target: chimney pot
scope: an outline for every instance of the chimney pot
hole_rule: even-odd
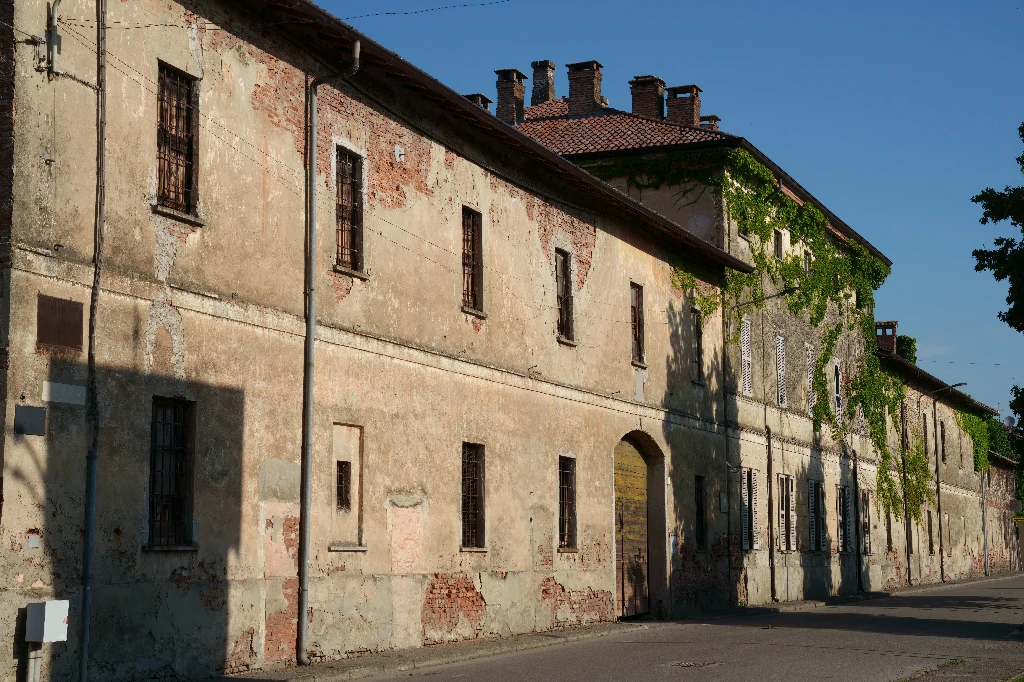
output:
[[[568,112],[569,116],[587,116],[595,113],[602,108],[601,83],[602,76],[601,69],[603,65],[595,60],[566,64],[569,71],[569,91]]]
[[[498,77],[497,84],[497,101],[496,114],[497,118],[510,125],[516,125],[524,120],[524,109],[525,87],[524,80],[528,77],[517,69],[502,69],[494,71]]]
[[[533,77],[534,81],[532,91],[530,106],[534,106],[555,99],[555,93],[554,76],[556,67],[554,62],[550,60],[539,60],[531,63],[533,70]]]
[[[699,93],[703,91],[695,84],[671,87],[666,89],[668,95],[667,102],[667,118],[670,122],[694,126],[700,126],[700,108],[701,104]]]
[[[713,130],[718,130],[721,118],[716,115],[709,115],[703,116],[700,116],[700,126],[703,128],[707,128]]]
[[[882,350],[890,352],[888,353],[896,354],[896,340],[898,323],[895,321],[881,321],[875,323],[877,346]]]
[[[492,102],[487,96],[481,93],[470,94],[464,95],[465,98],[489,112],[489,107]]]
[[[665,116],[664,110],[665,96],[665,81],[653,75],[639,75],[629,82],[632,98],[632,114],[655,120],[662,120]]]

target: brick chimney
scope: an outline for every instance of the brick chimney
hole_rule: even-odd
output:
[[[497,118],[510,125],[516,125],[524,120],[524,107],[525,87],[524,80],[528,77],[517,69],[503,69],[494,71],[498,76],[497,85],[497,99],[496,114]]]
[[[668,94],[667,103],[667,120],[674,123],[696,126],[700,125],[700,100],[699,93],[703,91],[696,85],[690,85],[670,87],[665,90]]]
[[[602,64],[594,60],[568,64],[569,88],[568,113],[571,116],[588,116],[602,109],[601,82],[602,76],[601,72]]]
[[[700,127],[718,131],[719,125],[721,118],[716,115],[702,115],[700,118]]]
[[[637,115],[656,120],[662,120],[665,116],[664,110],[665,96],[665,81],[653,75],[640,75],[629,81],[632,98],[632,113]]]
[[[896,354],[897,321],[881,321],[875,323],[877,345],[881,350]]]
[[[530,106],[537,105],[555,99],[555,87],[554,82],[555,62],[548,60],[539,60],[531,63],[533,70],[533,85]]]
[[[470,94],[464,95],[465,98],[489,112],[490,111],[489,107],[492,102],[487,96],[481,93]]]

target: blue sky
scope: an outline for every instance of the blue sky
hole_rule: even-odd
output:
[[[702,87],[703,113],[721,115],[723,130],[746,137],[895,262],[892,274],[879,293],[876,318],[899,320],[901,332],[918,338],[919,365],[950,383],[968,381],[964,390],[1005,413],[1011,384],[1024,384],[1024,337],[996,319],[1005,304],[1006,286],[973,269],[972,249],[987,245],[996,235],[1014,236],[1010,226],[980,226],[980,210],[969,198],[984,187],[1024,183],[1014,158],[1023,151],[1016,129],[1024,119],[1024,71],[1020,62],[1024,31],[1024,0],[1009,2],[770,3],[724,0],[714,3],[685,3],[657,0],[607,1],[511,0],[499,4],[416,14],[352,19],[351,24],[461,93],[483,92],[494,98],[494,68],[518,68],[529,75],[531,60],[550,59],[558,63],[557,95],[567,94],[566,63],[597,58],[604,66],[603,92],[615,107],[629,109],[628,80],[637,74],[655,74],[671,85],[696,83]],[[373,12],[419,10],[444,4],[450,0],[379,0],[375,4],[320,0],[321,4],[341,18]]]

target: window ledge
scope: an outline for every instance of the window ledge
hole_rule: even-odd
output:
[[[575,347],[579,344],[573,340],[558,334],[557,339],[558,343],[564,345],[571,347]]]
[[[469,306],[464,305],[460,307],[462,312],[482,319],[487,319],[488,316],[486,312],[469,307]]]
[[[558,547],[557,552],[563,554],[574,554],[579,553],[579,548],[562,547]]]
[[[157,204],[151,204],[152,212],[191,225],[198,227],[203,227],[206,223],[197,216],[192,214],[186,213]]]
[[[369,281],[369,273],[355,270],[336,264],[332,267],[335,273],[346,275],[363,281]]]
[[[195,544],[177,545],[156,545],[148,544],[141,547],[142,551],[169,552],[182,552],[197,551],[199,546]]]
[[[359,546],[339,544],[331,544],[327,547],[329,552],[367,552],[369,547],[363,546]]]
[[[484,547],[460,547],[460,552],[473,553],[484,553],[488,552],[488,548]]]
[[[648,365],[645,362],[633,359],[631,362],[632,366],[645,370],[648,369]]]

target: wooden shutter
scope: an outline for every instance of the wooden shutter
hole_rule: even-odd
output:
[[[792,476],[788,476],[786,480],[787,485],[788,503],[788,549],[792,550],[796,550],[796,523],[795,500],[795,481]]]
[[[844,488],[845,520],[845,533],[844,544],[846,551],[853,551],[853,535],[852,531],[853,527],[852,500],[851,490],[847,487]]]
[[[816,363],[816,354],[814,348],[809,345],[806,347],[807,361],[807,403],[808,415],[812,412],[814,405],[816,404],[817,396],[814,390],[813,381]]]
[[[812,480],[808,480],[808,505],[809,527],[809,547],[810,551],[818,551],[818,535],[816,505],[817,489],[816,481]]]
[[[749,480],[750,470],[744,466],[741,470],[741,546],[743,550],[749,550],[751,546],[750,537],[750,510],[749,487]]]
[[[778,403],[780,407],[787,407],[786,372],[785,340],[783,336],[777,334],[776,339],[777,390]]]
[[[758,521],[759,510],[758,499],[758,471],[751,469],[751,521],[750,528],[752,549],[760,550],[759,524]]]
[[[826,550],[827,526],[827,507],[825,501],[825,487],[823,481],[816,481],[817,495],[816,509],[818,518],[818,549],[822,551]]]
[[[360,272],[364,272],[364,249],[362,189],[362,159],[354,154],[352,160],[351,193],[352,208],[351,213],[351,237],[352,259],[352,269]]]
[[[742,394],[745,396],[752,396],[751,345],[751,322],[747,319],[743,319],[741,323],[741,374]]]

